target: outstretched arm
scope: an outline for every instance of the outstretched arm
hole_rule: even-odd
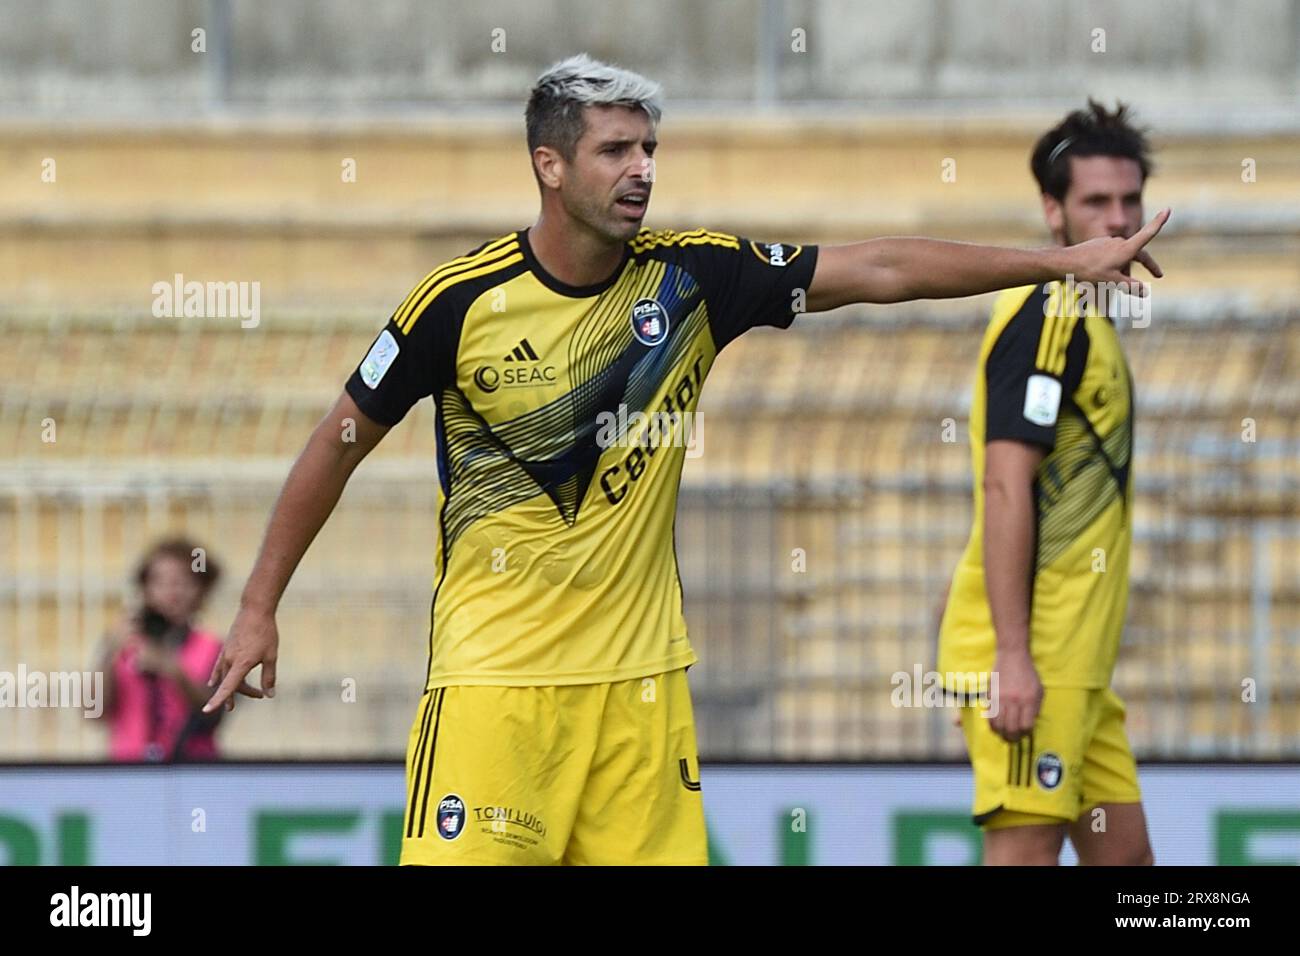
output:
[[[808,293],[807,311],[816,312],[856,303],[890,303],[922,299],[961,297],[1056,280],[1072,275],[1076,282],[1113,283],[1125,291],[1141,293],[1141,282],[1128,277],[1129,265],[1136,260],[1157,278],[1163,273],[1144,247],[1157,235],[1171,213],[1166,208],[1131,238],[1098,238],[1072,246],[1025,250],[912,237],[893,237],[820,248],[813,280]]]

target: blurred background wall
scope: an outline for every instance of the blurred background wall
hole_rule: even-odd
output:
[[[432,266],[536,217],[537,199],[522,135],[522,106],[532,79],[551,62],[581,50],[648,73],[667,88],[650,228],[706,226],[761,238],[828,243],[902,233],[1033,246],[1048,241],[1027,159],[1035,137],[1090,96],[1129,101],[1152,130],[1158,171],[1147,187],[1147,210],[1176,209],[1154,252],[1169,276],[1156,287],[1149,326],[1120,328],[1138,383],[1135,544],[1128,632],[1116,678],[1139,757],[1279,758],[1300,756],[1300,135],[1300,0],[1247,3],[815,2],[403,3],[2,0],[0,13],[0,669],[90,669],[97,639],[130,595],[129,571],[145,546],[166,531],[189,531],[224,561],[228,575],[204,619],[224,634],[287,467],[393,308]],[[891,706],[891,675],[934,666],[934,609],[970,528],[968,396],[990,297],[805,316],[790,332],[757,331],[726,350],[705,393],[706,445],[685,470],[676,540],[699,667],[691,670],[705,758],[937,758],[963,753],[948,712]],[[280,688],[275,704],[241,704],[223,737],[231,756],[398,756],[421,688],[434,550],[432,408],[425,402],[365,462],[290,586],[281,610]],[[0,759],[90,758],[103,754],[103,733],[77,711],[0,712]],[[153,317],[153,283],[186,280],[259,283],[261,319]]]
[[[1143,93],[1143,103],[1187,114],[1293,117],[1300,94],[1300,13],[1294,0],[1151,0],[1140,4],[1103,0],[1069,4],[1014,0],[915,0],[906,4],[855,0],[750,0],[621,2],[488,0],[467,4],[446,0],[372,0],[364,5],[336,0],[260,3],[255,0],[127,0],[99,4],[78,0],[4,0],[0,97],[10,109],[34,113],[187,115],[231,106],[270,111],[374,112],[415,106],[476,113],[486,107],[518,113],[524,92],[540,68],[570,50],[583,50],[663,78],[673,103],[819,104],[862,111],[887,105],[926,106],[938,111],[995,103],[1019,110],[1033,104],[1074,105],[1081,79],[1100,95]],[[191,51],[192,30],[203,27],[209,42],[202,56]]]

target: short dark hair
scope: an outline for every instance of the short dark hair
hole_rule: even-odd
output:
[[[1130,108],[1119,100],[1113,113],[1089,97],[1087,110],[1074,110],[1058,125],[1039,138],[1031,154],[1030,166],[1041,192],[1063,202],[1071,184],[1071,169],[1067,157],[1109,156],[1131,159],[1138,163],[1144,184],[1154,168],[1149,153],[1150,148],[1145,129],[1132,125]]]
[[[188,538],[181,536],[176,536],[156,542],[144,555],[137,566],[135,577],[137,585],[144,587],[154,563],[163,558],[174,559],[190,568],[205,597],[214,589],[221,576],[222,570],[220,565],[207,550]],[[204,571],[193,571],[193,562],[196,550],[202,550],[204,554]]]

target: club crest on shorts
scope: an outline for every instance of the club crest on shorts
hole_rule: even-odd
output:
[[[1062,781],[1064,769],[1062,760],[1056,754],[1049,752],[1044,752],[1038,758],[1035,765],[1035,771],[1038,782],[1045,790],[1055,790]]]
[[[669,328],[669,316],[667,310],[654,298],[641,298],[633,304],[630,319],[635,338],[644,345],[652,347],[660,344],[666,339]]]
[[[446,840],[454,840],[463,831],[466,819],[466,809],[464,801],[458,795],[450,794],[441,799],[438,804],[437,827],[439,835]]]

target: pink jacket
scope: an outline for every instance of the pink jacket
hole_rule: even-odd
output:
[[[177,742],[194,711],[182,688],[170,679],[140,673],[134,665],[140,637],[131,638],[112,663],[117,693],[114,708],[106,714],[110,724],[110,758],[119,761],[162,761],[172,759]],[[212,633],[191,629],[179,651],[181,667],[192,682],[205,686],[222,646],[222,640]],[[175,760],[211,760],[219,757],[212,728],[204,730],[192,729]]]

